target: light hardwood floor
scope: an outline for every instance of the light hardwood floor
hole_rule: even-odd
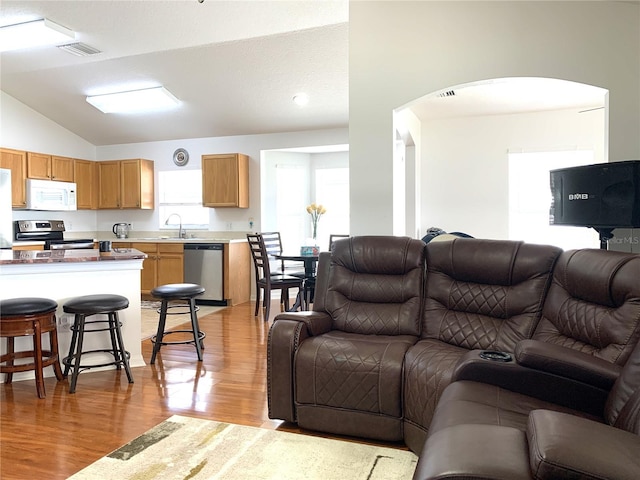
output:
[[[266,349],[268,333],[272,321],[264,322],[261,316],[253,317],[254,303],[250,302],[199,318],[202,329],[207,333],[203,363],[198,364],[193,345],[163,346],[154,366],[132,368],[135,384],[129,384],[123,371],[88,372],[80,375],[75,394],[68,394],[68,381],[56,382],[55,377],[45,378],[47,399],[37,399],[34,381],[22,381],[0,386],[0,476],[3,480],[64,479],[175,414],[227,422],[303,433],[296,426],[268,419],[266,393]],[[151,354],[151,341],[145,340],[142,345],[144,359],[148,362]],[[271,309],[272,319],[279,308],[275,301]]]

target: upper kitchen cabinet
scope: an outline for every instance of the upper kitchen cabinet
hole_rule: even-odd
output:
[[[99,209],[154,209],[154,161],[141,159],[98,162],[99,174]]]
[[[27,152],[27,178],[71,182],[75,182],[74,171],[74,159],[65,157],[54,156],[46,154]]]
[[[77,209],[98,209],[99,184],[99,180],[98,162],[76,159],[74,163],[74,174],[76,185]]]
[[[22,208],[26,207],[26,194],[25,183],[27,167],[27,152],[2,148],[0,151],[0,168],[5,168],[11,170],[12,200],[12,206],[18,208]]]
[[[207,207],[230,207],[249,208],[249,156],[232,152],[231,154],[215,154],[202,156],[202,175],[203,205]]]

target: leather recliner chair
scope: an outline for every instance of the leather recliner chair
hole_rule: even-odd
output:
[[[406,351],[419,339],[425,270],[423,241],[401,237],[354,237],[336,241],[332,253],[322,253],[319,261],[313,311],[278,314],[270,331],[268,343],[268,395],[269,417],[295,422],[301,427],[321,431],[398,442],[403,438],[402,422],[403,410],[402,373]]]
[[[444,242],[430,242],[426,247],[427,276],[421,340],[408,350],[405,361],[404,397],[405,403],[404,440],[411,450],[418,453],[422,450],[435,408],[442,392],[450,382],[456,364],[465,353],[473,349],[496,350],[513,352],[518,341],[530,338],[541,316],[544,299],[549,287],[554,266],[561,250],[557,247],[512,241],[468,239],[456,239]]]

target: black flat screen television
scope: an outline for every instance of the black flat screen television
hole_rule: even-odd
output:
[[[605,163],[559,169],[550,171],[550,184],[552,196],[549,218],[549,223],[553,225],[563,225],[593,227],[595,230],[621,228],[640,228],[640,160]]]

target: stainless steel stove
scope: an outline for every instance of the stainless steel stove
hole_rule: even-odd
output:
[[[44,250],[51,250],[74,249],[90,249],[94,248],[94,243],[93,239],[81,239],[65,240],[64,237],[65,226],[63,220],[20,220],[14,222],[14,242],[27,241],[45,241]]]

